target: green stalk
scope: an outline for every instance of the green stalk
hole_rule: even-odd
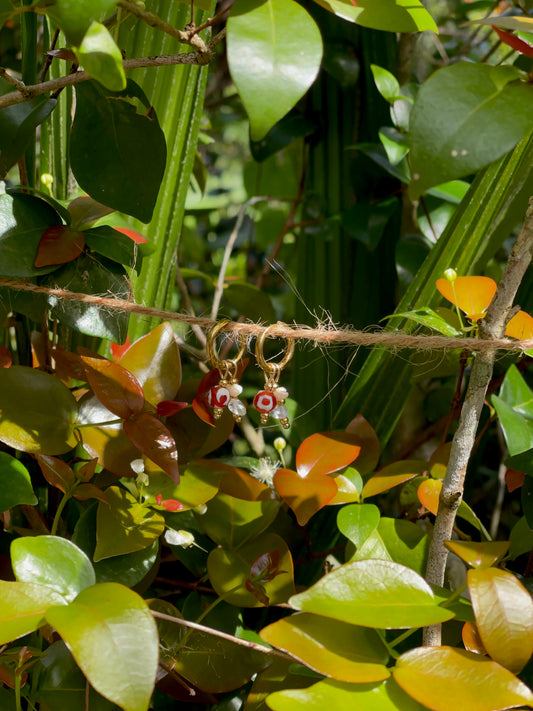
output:
[[[64,494],[58,505],[51,529],[50,534],[52,535],[56,535],[62,513],[66,505],[72,496],[73,493],[79,484],[81,482],[76,481]]]
[[[37,44],[38,22],[35,12],[23,12],[20,19],[21,25],[21,59],[22,65],[21,70],[22,80],[25,84],[30,85],[35,84],[37,79]],[[33,136],[24,154],[29,187],[34,187],[35,179],[36,155],[36,138]],[[21,5],[31,5],[33,0],[22,0]]]

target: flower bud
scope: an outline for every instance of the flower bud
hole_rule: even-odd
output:
[[[451,283],[453,283],[457,277],[457,275],[456,271],[452,268],[447,268],[444,273],[444,277]]]

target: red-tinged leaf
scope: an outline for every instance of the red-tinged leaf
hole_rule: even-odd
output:
[[[477,625],[484,647],[493,660],[515,673],[519,673],[524,667],[533,653],[533,601],[529,592],[512,573],[496,568],[468,570],[467,577],[468,587]]]
[[[145,402],[142,388],[136,378],[128,371],[120,365],[104,359],[82,356],[86,374],[87,380],[98,400],[110,411],[122,419],[127,419],[142,412]]]
[[[509,493],[511,493],[517,489],[521,488],[523,484],[526,475],[522,472],[517,471],[513,469],[507,469],[505,475],[505,482]]]
[[[174,512],[180,510],[184,508],[183,504],[177,500],[173,499],[167,499],[162,502],[162,506],[165,510]]]
[[[95,473],[98,460],[96,457],[88,462],[82,465],[76,473],[76,477],[82,481],[86,482],[90,481],[93,477]]]
[[[207,397],[209,390],[213,387],[217,385],[220,379],[220,372],[216,369],[212,369],[203,377],[198,387],[197,393],[192,403],[192,406],[195,413],[202,421],[215,428],[215,421],[211,409],[208,404]]]
[[[259,556],[252,564],[250,568],[250,578],[257,582],[269,582],[279,575],[286,572],[279,569],[281,553],[279,549],[274,551],[265,553]]]
[[[440,480],[428,479],[423,482],[419,485],[417,492],[418,497],[422,505],[436,516],[438,509],[440,492],[442,487],[442,483]]]
[[[367,498],[386,491],[419,475],[426,471],[428,466],[426,462],[419,460],[401,460],[388,465],[378,472],[367,481],[363,488],[362,497]]]
[[[80,356],[65,350],[59,346],[55,346],[52,350],[52,355],[55,362],[55,367],[58,374],[77,380],[84,381],[86,380],[86,374],[84,364]]]
[[[69,465],[59,458],[48,455],[35,454],[35,455],[44,477],[50,485],[57,488],[64,493],[72,487],[75,482],[75,477],[74,473]]]
[[[245,588],[257,598],[263,605],[268,606],[270,605],[270,599],[266,593],[264,586],[259,582],[248,579],[245,582]]]
[[[78,62],[75,53],[71,50],[67,48],[59,48],[61,49],[50,50],[45,53],[54,58],[62,59],[69,62]]]
[[[12,356],[10,350],[4,346],[0,346],[0,367],[7,368],[12,365]]]
[[[35,267],[43,267],[51,265],[62,264],[74,261],[83,251],[85,247],[85,239],[83,233],[73,229],[65,225],[54,225],[44,231],[40,240],[35,261]]]
[[[114,209],[103,205],[87,195],[82,195],[69,203],[68,210],[71,215],[72,224],[79,228],[84,228],[89,227],[95,222],[103,217],[113,213]],[[77,62],[76,57],[69,61]],[[57,50],[61,52],[65,50]],[[66,50],[68,52],[71,50]]]
[[[159,417],[168,417],[176,414],[186,407],[190,404],[186,402],[179,402],[167,400],[163,400],[157,404],[157,413]]]
[[[271,498],[272,492],[268,486],[261,482],[244,470],[236,467],[217,462],[217,471],[222,471],[222,475],[219,485],[219,490],[235,498],[250,501],[257,501]],[[203,462],[214,462],[214,460],[203,460]]]
[[[524,41],[511,33],[492,25],[492,29],[498,36],[500,40],[516,51],[529,57],[533,57],[533,46]]]
[[[521,310],[511,318],[506,327],[505,335],[521,340],[525,340],[533,338],[533,316]]]
[[[139,233],[131,229],[127,228],[118,227],[114,227],[114,229],[120,232],[130,238],[134,243],[139,244],[148,243],[147,239]]]
[[[361,451],[357,459],[357,471],[363,475],[374,471],[379,461],[380,453],[380,446],[379,439],[374,429],[366,419],[359,413],[347,426],[345,431],[349,434],[355,436],[355,442],[361,446]]]
[[[80,500],[98,499],[99,500],[106,504],[110,504],[109,503],[105,494],[103,491],[94,485],[89,483],[82,483],[77,486],[73,494],[73,498]]]
[[[492,300],[497,288],[496,282],[490,278],[486,277],[470,276],[456,278],[453,283],[443,278],[437,280],[436,285],[439,292],[449,301],[454,304],[465,313],[470,320],[476,321],[485,316],[484,313]]]
[[[486,655],[487,653],[480,636],[479,637],[479,632],[475,624],[471,622],[465,622],[462,629],[462,640],[466,650],[475,654]]]
[[[176,443],[171,433],[161,421],[149,413],[141,413],[125,421],[123,425],[124,434],[136,448],[161,468],[175,483],[179,483],[178,453]]]
[[[311,475],[324,475],[332,473],[351,464],[358,456],[361,450],[356,436],[345,432],[322,432],[310,436],[303,441],[296,454],[296,468],[301,479]]]
[[[124,344],[120,345],[114,342],[111,343],[110,348],[113,359],[118,362],[122,356],[129,348],[131,344],[130,342],[129,335],[127,335],[126,340]]]
[[[304,526],[315,513],[328,504],[337,492],[337,485],[334,479],[323,474],[309,473],[306,477],[302,477],[295,471],[281,468],[276,472],[273,479],[274,487],[295,514],[299,525]]]

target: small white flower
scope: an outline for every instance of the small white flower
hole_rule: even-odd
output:
[[[252,476],[261,482],[272,488],[273,486],[273,476],[280,466],[280,462],[272,462],[269,457],[264,457],[259,459],[258,465],[252,467],[251,472]]]
[[[164,537],[167,544],[172,545],[181,546],[185,548],[189,548],[190,546],[195,545],[195,539],[194,535],[190,532],[185,530],[177,530],[168,528],[165,532]]]
[[[131,469],[137,474],[142,474],[145,470],[145,468],[143,459],[139,458],[134,460],[130,462]]]

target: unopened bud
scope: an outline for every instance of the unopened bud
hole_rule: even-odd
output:
[[[43,173],[40,178],[41,183],[50,190],[52,186],[54,181],[54,180],[53,176],[49,173]]]
[[[273,445],[274,447],[279,454],[284,451],[285,447],[286,448],[287,444],[286,440],[282,437],[278,437],[274,440]]]
[[[445,269],[444,276],[449,282],[453,283],[457,277],[457,275],[456,271],[452,268]]]

